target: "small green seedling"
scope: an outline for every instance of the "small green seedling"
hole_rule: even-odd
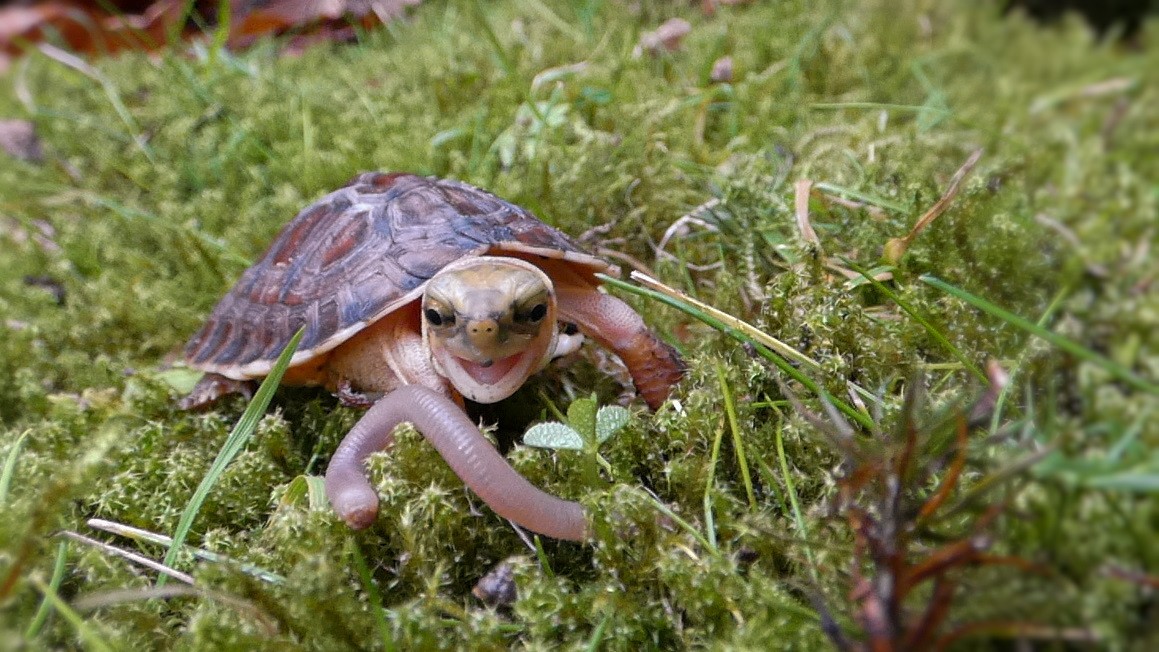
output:
[[[612,472],[610,466],[598,453],[599,446],[610,438],[627,424],[630,418],[630,411],[620,406],[607,406],[599,407],[594,394],[589,397],[577,399],[570,404],[567,413],[567,424],[556,422],[537,423],[526,431],[523,441],[526,445],[557,450],[578,450],[586,452],[608,472]]]
[[[547,422],[534,425],[526,431],[523,440],[526,445],[551,449],[584,450],[587,444],[594,443],[597,447],[624,427],[629,421],[630,413],[627,409],[617,406],[604,406],[597,409],[597,402],[594,394],[590,397],[577,399],[569,406],[567,414],[567,424],[556,422]]]

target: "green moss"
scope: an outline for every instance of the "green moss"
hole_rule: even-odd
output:
[[[941,195],[951,174],[979,146],[987,152],[951,208],[918,238],[894,272],[893,289],[978,365],[994,358],[1017,370],[1004,417],[1016,426],[972,448],[978,469],[997,467],[1037,446],[1056,446],[1058,457],[1019,478],[1008,514],[994,526],[995,549],[1052,567],[1049,578],[984,569],[964,578],[955,622],[997,614],[1093,630],[1110,649],[1159,641],[1153,597],[1107,568],[1157,575],[1155,492],[1098,488],[1088,470],[1155,475],[1159,420],[1139,418],[1154,400],[916,280],[929,272],[1035,321],[1061,295],[1047,326],[1153,379],[1159,374],[1159,306],[1153,262],[1159,201],[1159,62],[1154,52],[1096,43],[1077,21],[1043,30],[990,4],[906,2],[755,3],[702,16],[691,6],[656,3],[548,3],[491,3],[485,17],[501,43],[491,47],[473,1],[427,2],[406,19],[348,46],[329,45],[284,58],[273,43],[218,57],[131,54],[94,62],[99,80],[35,53],[0,78],[0,115],[33,120],[48,152],[43,166],[3,159],[0,169],[0,461],[24,432],[7,503],[0,505],[0,578],[18,578],[0,599],[0,641],[20,641],[40,602],[31,577],[49,578],[59,530],[93,534],[84,521],[95,516],[168,534],[242,408],[232,401],[203,416],[178,412],[163,369],[221,295],[297,209],[365,169],[406,170],[465,179],[525,206],[572,235],[608,224],[596,245],[629,255],[688,293],[755,324],[820,362],[815,378],[843,399],[852,381],[874,396],[885,428],[896,422],[911,369],[923,370],[932,404],[973,392],[973,377],[921,327],[869,286],[851,287],[827,262],[846,256],[867,267]],[[271,584],[232,566],[181,560],[209,593],[151,599],[151,576],[134,564],[73,542],[59,593],[68,600],[124,589],[142,594],[83,614],[103,637],[126,649],[383,649],[548,647],[817,649],[825,639],[810,596],[823,595],[840,623],[850,625],[850,536],[829,514],[838,454],[782,398],[777,372],[716,332],[663,307],[629,298],[692,362],[676,408],[644,413],[600,450],[612,469],[594,484],[579,454],[517,448],[508,457],[533,483],[590,507],[597,539],[590,547],[544,541],[542,560],[460,483],[424,441],[410,432],[370,466],[384,504],[375,526],[356,534],[307,501],[280,500],[295,477],[316,474],[358,414],[311,390],[283,390],[252,443],[209,495],[189,542],[286,578]],[[539,396],[618,396],[591,355],[524,392],[494,414],[548,413]],[[716,468],[708,467],[714,440],[727,427],[715,363],[725,363],[758,504],[752,509],[727,429]],[[469,594],[477,579],[513,554],[520,597],[512,606],[489,610]],[[680,52],[633,57],[638,35],[675,14],[694,24]],[[820,248],[801,242],[794,215],[794,181],[826,183],[809,204]],[[354,568],[352,545],[367,559],[394,643],[381,640],[376,606]],[[77,633],[54,617],[27,644],[34,648],[77,647]],[[655,251],[669,226],[690,212],[705,220]],[[723,54],[733,57],[734,82],[713,85],[708,73]],[[158,559],[164,550],[108,535],[105,540]],[[64,303],[25,277],[47,276],[64,289]],[[1112,461],[1107,455],[1137,421],[1143,425]],[[835,204],[833,187],[874,209]],[[790,475],[783,478],[776,454],[779,429]],[[789,485],[802,504],[803,524],[789,509]],[[997,634],[966,645],[1004,645]]]

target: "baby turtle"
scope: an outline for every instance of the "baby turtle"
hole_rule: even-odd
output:
[[[367,527],[377,515],[378,496],[363,473],[366,456],[391,445],[394,426],[410,421],[439,451],[453,469],[495,512],[533,531],[558,538],[580,540],[587,536],[583,507],[541,492],[509,467],[462,410],[463,397],[486,404],[507,398],[554,357],[577,349],[584,334],[612,351],[626,364],[638,392],[653,410],[661,405],[686,368],[677,352],[654,335],[629,305],[598,290],[597,272],[617,273],[615,267],[582,251],[571,239],[524,210],[489,193],[460,182],[400,173],[365,173],[304,209],[282,230],[262,259],[245,272],[185,348],[186,363],[207,373],[181,405],[185,409],[204,406],[229,392],[250,392],[254,382],[268,374],[281,351],[300,328],[306,329],[283,383],[326,386],[346,404],[373,406],[340,443],[326,474],[326,493],[339,516],[353,528]]]

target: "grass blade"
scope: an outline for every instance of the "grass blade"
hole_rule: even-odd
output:
[[[602,282],[635,294],[662,302],[691,316],[742,343],[750,344],[758,354],[770,362],[787,375],[815,394],[831,402],[843,413],[866,429],[872,429],[874,424],[870,416],[858,410],[847,403],[831,395],[815,381],[798,370],[791,364],[760,341],[707,313],[693,306],[658,291],[637,286],[603,274],[596,274]]]
[[[114,648],[106,641],[67,603],[62,599],[52,587],[45,585],[43,581],[33,576],[31,581],[49,603],[72,626],[80,640],[84,642],[84,647],[89,650],[94,650],[98,652],[113,652]]]
[[[85,522],[89,527],[127,538],[139,543],[144,542],[167,546],[172,545],[172,538],[167,536],[115,522],[93,518]],[[227,556],[192,546],[186,545],[181,548],[192,554],[195,558],[235,567],[241,571],[270,583],[285,583],[285,578],[272,572],[253,565],[239,562]],[[310,508],[315,509],[315,499],[311,495],[310,500]],[[295,480],[305,477],[300,475]]]
[[[68,546],[67,541],[59,541],[57,555],[54,563],[53,572],[48,587],[52,593],[56,594],[63,579],[66,566]],[[51,604],[49,598],[45,595],[32,621],[24,634],[26,642],[36,637],[46,621],[51,611]]]
[[[783,357],[814,369],[821,369],[820,364],[784,343],[746,322],[686,295],[652,278],[634,271],[631,278],[654,290],[685,302],[706,314],[733,328],[765,346]]]
[[[1021,372],[1026,359],[1030,353],[1025,350],[1020,355],[1017,363],[1010,368],[1008,381],[1000,392],[995,404],[989,427],[991,435],[996,434],[1002,422],[1006,404],[1012,390],[1015,386],[1015,380]],[[1070,293],[1071,287],[1067,285],[1059,290],[1036,323],[1039,327],[1043,327],[1052,317],[1062,302]]]
[[[934,339],[966,368],[984,383],[989,382],[986,374],[979,368],[960,350],[947,339],[936,326],[915,308],[882,282],[874,278],[870,271],[850,260],[843,258],[843,263],[860,274],[862,278],[887,297],[925,329],[928,334]]]
[[[361,583],[366,594],[383,647],[387,652],[393,652],[398,649],[387,616],[388,612],[384,605],[381,592],[374,583],[371,570],[359,546],[353,539],[348,539],[348,547]]]
[[[78,533],[66,530],[60,534],[66,538],[95,548],[108,555],[122,558],[136,564],[140,565],[189,585],[195,584],[192,576],[174,569],[144,556],[94,539]]]
[[[208,472],[185,507],[163,562],[165,566],[172,567],[200,509],[212,488],[227,467],[242,450],[252,436],[296,350],[304,331],[304,326],[293,337],[287,345],[229,436]],[[157,586],[163,586],[168,576],[162,575],[158,578]]]
[[[632,488],[627,488],[626,491],[638,494],[644,496],[651,505],[659,512],[696,539],[699,544],[706,550],[711,551],[714,555],[719,553],[718,548],[703,534],[687,521],[681,517],[667,505],[658,498],[645,490]]]
[[[715,483],[715,472],[723,437],[723,428],[717,428],[712,447],[706,475],[707,479],[703,499],[703,506],[705,518],[705,529],[707,538],[714,550],[717,543],[715,532],[715,521],[711,498],[712,488]]]
[[[1047,341],[1053,345],[1075,356],[1098,366],[1114,377],[1136,389],[1150,394],[1159,394],[1159,385],[1138,376],[1122,365],[1075,342],[996,305],[931,275],[922,275],[920,280],[970,304],[976,308],[1009,324]]]
[[[715,366],[725,404],[726,413],[730,428],[735,453],[746,491],[746,495],[750,508],[755,510],[757,506],[752,481],[748,467],[747,458],[742,438],[740,433],[739,422],[733,394],[725,376],[723,365],[719,363]]]
[[[798,530],[800,540],[804,543],[803,550],[809,563],[809,569],[814,583],[818,582],[816,563],[813,557],[812,550],[808,544],[808,529],[801,510],[794,484],[790,475],[783,443],[783,422],[778,422],[776,429],[776,446],[779,463],[786,490],[792,508],[794,520]]]
[[[26,430],[17,438],[5,460],[0,476],[0,505],[5,504],[10,488],[12,479],[15,473],[16,463],[24,442],[30,431]]]

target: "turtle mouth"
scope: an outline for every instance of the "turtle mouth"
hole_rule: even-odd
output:
[[[533,368],[538,358],[534,352],[525,350],[500,358],[474,360],[456,355],[444,348],[435,346],[435,359],[438,372],[444,376],[461,395],[473,401],[481,403],[493,403],[508,397],[518,389],[535,369]]]
[[[525,354],[521,352],[507,357],[493,360],[487,360],[483,362],[476,362],[463,358],[455,356],[455,361],[460,368],[470,376],[473,380],[482,385],[494,385],[498,384],[511,373],[522,360]]]

